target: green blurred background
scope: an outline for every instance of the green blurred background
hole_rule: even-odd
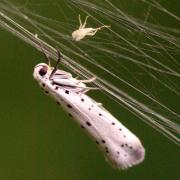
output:
[[[43,94],[37,84],[33,79],[32,74],[34,66],[38,63],[43,61],[43,56],[37,50],[3,29],[0,29],[1,50],[0,81],[0,150],[0,180],[115,180],[119,179],[124,180],[178,180],[180,176],[179,148],[159,133],[132,116],[128,111],[120,110],[121,107],[109,102],[107,106],[111,107],[114,111],[118,118],[123,117],[123,123],[136,134],[142,140],[146,150],[146,159],[142,164],[124,171],[120,171],[112,169],[94,143],[62,110],[58,108],[55,102]],[[54,18],[54,16],[60,19],[57,12],[53,12],[53,8],[49,7],[49,1],[39,1],[29,1],[26,3],[32,4],[38,9],[40,14],[46,14],[46,17]],[[97,99],[105,98],[98,92]],[[172,3],[172,8],[175,8],[175,3]],[[92,95],[96,98],[96,92]],[[13,0],[12,2],[22,2]]]

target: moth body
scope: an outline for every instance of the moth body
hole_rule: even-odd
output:
[[[138,137],[137,137],[121,123],[99,103],[94,100],[87,95],[85,91],[89,88],[83,81],[73,78],[71,74],[61,70],[56,71],[50,79],[53,69],[46,64],[42,63],[36,66],[34,70],[34,77],[42,88],[67,112],[69,116],[73,118],[79,125],[82,129],[88,133],[96,143],[102,151],[107,160],[115,167],[119,169],[125,169],[134,165],[138,164],[144,160],[145,151]],[[89,81],[84,79],[84,82],[91,82]]]

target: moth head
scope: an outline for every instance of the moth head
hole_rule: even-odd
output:
[[[48,76],[50,72],[51,71],[49,66],[48,65],[44,63],[41,63],[35,66],[33,75],[35,79],[39,80]]]

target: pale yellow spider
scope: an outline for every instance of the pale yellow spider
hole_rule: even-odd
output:
[[[94,36],[98,30],[99,30],[105,27],[107,28],[111,26],[108,26],[104,25],[97,28],[87,28],[85,27],[86,25],[87,20],[89,16],[86,16],[85,20],[83,24],[82,23],[80,15],[78,16],[80,25],[78,30],[73,31],[72,35],[72,39],[75,41],[79,41],[85,37],[86,36]]]

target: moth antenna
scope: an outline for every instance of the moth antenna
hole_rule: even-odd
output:
[[[59,63],[60,64],[62,56],[59,49],[57,49],[57,52],[58,58],[53,70],[52,71],[49,77],[49,79],[51,79],[53,75],[54,75],[58,68]]]
[[[49,66],[51,67],[50,59],[48,55],[47,55],[43,49],[44,48],[40,48],[42,49],[42,54],[43,52],[44,58],[45,58],[48,65]]]
[[[47,65],[51,67],[50,60],[49,56],[46,54],[42,45],[41,42],[38,42],[41,49],[42,54],[43,52],[44,58],[46,59],[46,63],[49,64]],[[37,40],[38,36],[38,35],[36,34],[35,36]]]

